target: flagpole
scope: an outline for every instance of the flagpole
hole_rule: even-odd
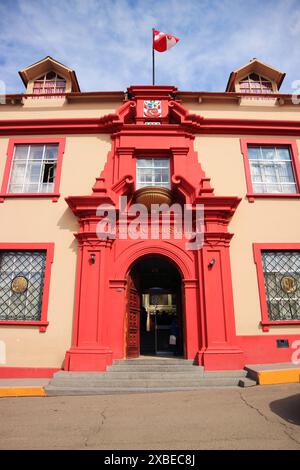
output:
[[[154,87],[155,83],[155,59],[154,42],[154,28],[152,28],[152,84]]]

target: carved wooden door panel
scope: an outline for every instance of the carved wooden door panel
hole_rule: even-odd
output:
[[[139,357],[140,353],[140,294],[137,287],[137,282],[133,279],[131,275],[128,275],[127,284],[126,302],[127,308],[127,326],[126,349],[126,356],[129,358],[134,358]]]

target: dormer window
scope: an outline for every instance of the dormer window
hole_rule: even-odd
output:
[[[271,81],[265,78],[260,75],[253,73],[251,73],[242,79],[239,83],[240,92],[243,93],[251,93],[258,94],[269,93],[273,93],[273,86]]]
[[[61,94],[65,93],[66,89],[66,80],[55,72],[51,71],[35,80],[33,86],[33,94],[39,95],[43,94],[47,94],[51,95],[56,94]],[[54,98],[50,96],[49,96],[49,98]],[[55,96],[56,98],[60,96]]]

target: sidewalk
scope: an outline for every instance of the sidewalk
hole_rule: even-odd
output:
[[[44,378],[38,378],[34,379],[0,379],[0,397],[26,397],[40,396],[38,397],[46,396],[44,389],[44,387],[49,383],[50,379]]]

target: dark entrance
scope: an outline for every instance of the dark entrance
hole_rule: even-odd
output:
[[[140,355],[183,356],[183,317],[182,313],[181,276],[175,265],[162,256],[150,256],[141,259],[135,264],[128,275],[127,284],[127,357],[137,357]]]

